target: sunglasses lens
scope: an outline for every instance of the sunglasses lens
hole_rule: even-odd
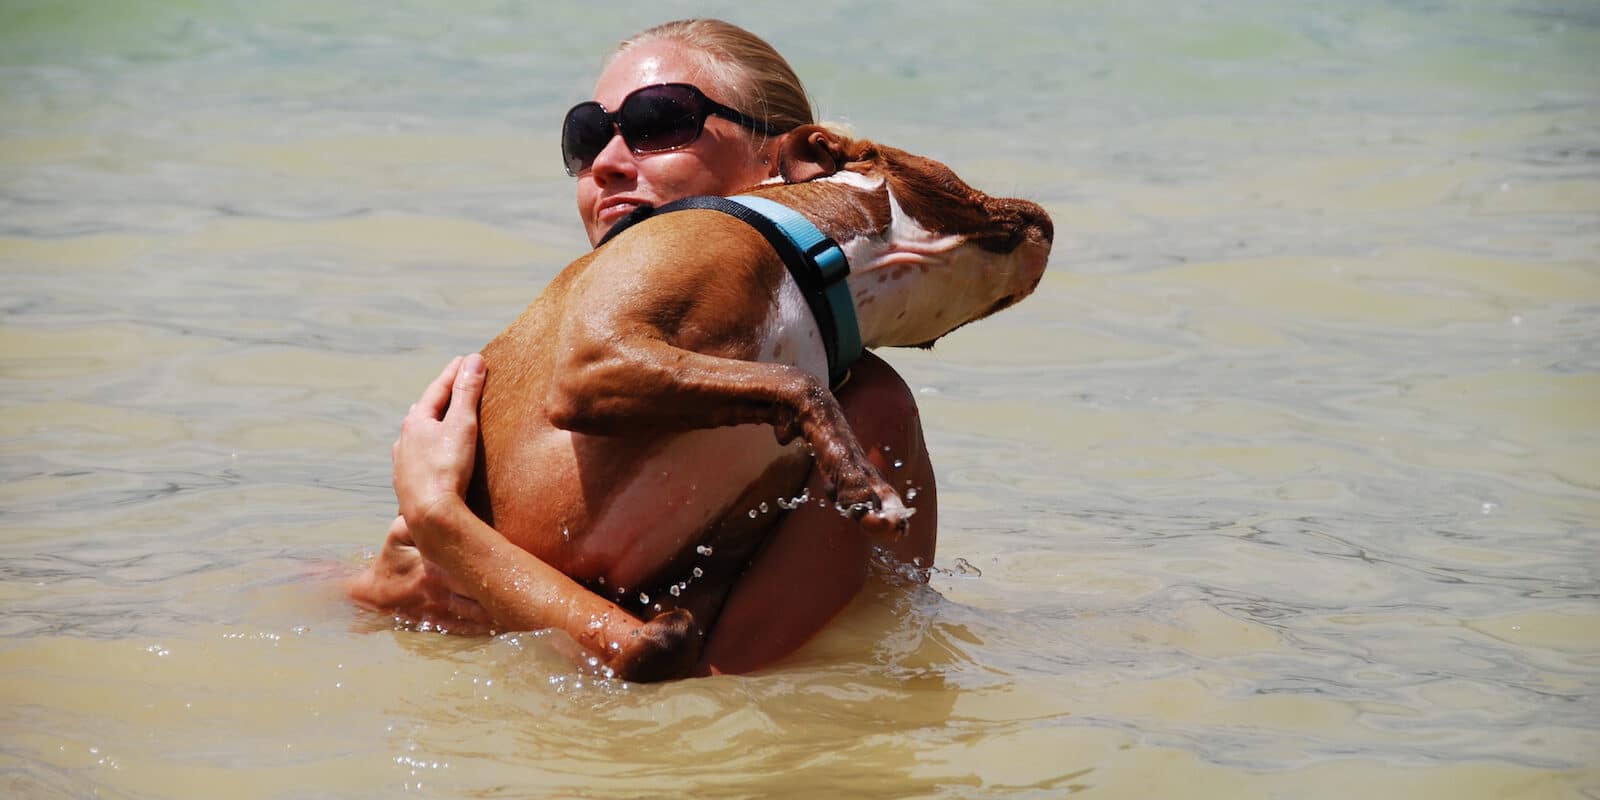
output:
[[[615,133],[608,114],[599,103],[587,102],[573,107],[567,114],[562,131],[562,149],[564,162],[569,175],[575,175],[591,166],[595,158],[604,148]]]
[[[682,147],[696,141],[701,131],[705,117],[699,99],[690,87],[668,85],[645,88],[629,96],[618,113],[618,123],[630,148],[637,152],[652,152]]]

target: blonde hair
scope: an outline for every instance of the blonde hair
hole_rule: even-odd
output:
[[[766,122],[781,133],[816,121],[811,100],[799,78],[785,59],[766,41],[739,26],[717,19],[697,18],[673,21],[652,27],[621,42],[607,63],[632,47],[650,42],[662,41],[680,44],[698,57],[699,65],[713,85],[714,99],[741,112]]]

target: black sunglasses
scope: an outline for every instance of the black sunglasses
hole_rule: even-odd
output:
[[[627,95],[616,112],[609,112],[597,101],[578,103],[567,112],[562,129],[562,153],[568,175],[575,176],[592,166],[594,160],[618,132],[633,153],[654,153],[686,147],[698,140],[708,116],[717,115],[765,135],[780,133],[769,124],[713,101],[692,84],[666,83],[639,88]]]

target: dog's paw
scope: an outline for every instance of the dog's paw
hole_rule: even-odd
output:
[[[617,657],[611,660],[610,665],[618,677],[633,682],[652,682],[687,677],[698,662],[701,648],[702,633],[690,612],[681,608],[670,610],[658,615],[632,633],[624,643]]]
[[[878,534],[900,535],[906,532],[915,509],[907,507],[900,496],[869,463],[854,470],[843,470],[834,495],[837,507],[841,513],[858,520],[870,532]]]
[[[878,507],[866,512],[861,521],[864,528],[876,534],[891,535],[896,537],[906,534],[911,517],[916,513],[916,508],[906,507],[899,496],[891,490],[889,494],[880,500]]]

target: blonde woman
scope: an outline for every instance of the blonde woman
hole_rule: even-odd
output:
[[[786,132],[814,120],[809,97],[788,63],[766,42],[740,27],[716,20],[682,20],[651,28],[623,42],[601,71],[591,101],[572,108],[563,125],[563,157],[576,182],[577,210],[593,245],[637,206],[658,206],[689,195],[729,195],[776,174],[776,154]],[[883,471],[918,488],[910,532],[896,540],[872,541],[855,521],[811,503],[786,513],[748,564],[717,619],[710,623],[697,674],[742,673],[771,664],[802,646],[858,593],[881,553],[907,564],[932,564],[936,541],[936,488],[913,396],[891,367],[869,352],[863,355],[836,394],[856,434]],[[352,586],[352,597],[368,607],[463,628],[507,627],[484,609],[515,607],[520,599],[555,590],[510,580],[550,569],[475,518],[446,530],[412,531],[397,517],[379,557]],[[413,410],[394,449],[396,491],[403,503],[460,502],[473,468],[476,409],[482,385],[481,359],[473,356],[451,362]],[[447,574],[426,558],[431,548],[466,544],[511,555],[492,564],[475,564],[471,575]],[[816,498],[824,495],[814,475],[807,489]]]

